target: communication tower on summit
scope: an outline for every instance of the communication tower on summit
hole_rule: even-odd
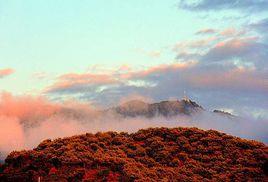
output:
[[[190,100],[187,95],[185,89],[184,92],[183,100],[189,102]]]

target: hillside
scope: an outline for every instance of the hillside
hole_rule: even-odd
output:
[[[0,181],[36,181],[40,177],[41,181],[71,181],[75,180],[100,181],[145,181],[153,181],[157,179],[173,181],[171,180],[190,181],[196,180],[203,181],[213,181],[244,180],[263,181],[267,180],[268,148],[264,144],[257,142],[244,140],[211,130],[205,131],[194,128],[176,128],[172,129],[164,128],[151,129],[141,130],[133,134],[109,132],[103,133],[80,135],[62,139],[50,140],[43,141],[38,147],[33,150],[27,151],[13,152],[6,158],[5,163],[1,168]]]

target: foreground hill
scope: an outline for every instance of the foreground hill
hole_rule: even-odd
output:
[[[35,150],[17,152],[13,152],[6,158],[5,163],[0,170],[0,181],[38,181],[39,178],[42,181],[146,181],[211,181],[264,181],[268,180],[267,176],[268,160],[268,148],[264,144],[257,142],[244,140],[211,130],[205,131],[194,128],[175,128],[173,129],[163,128],[141,130],[133,134],[109,132],[103,133],[80,135],[62,139],[50,140],[44,140]]]

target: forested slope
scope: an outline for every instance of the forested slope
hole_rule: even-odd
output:
[[[253,141],[249,141],[234,137],[212,130],[205,131],[195,128],[150,128],[152,129],[141,130],[132,134],[111,132],[92,134],[87,134],[60,139],[43,141],[38,147],[33,150],[28,151],[12,152],[7,158],[4,165],[0,168],[0,181],[37,181],[39,177],[43,181],[111,181],[157,181],[161,180],[172,181],[232,181],[236,180],[241,181],[246,180],[259,181],[263,181],[267,180],[268,148],[264,144]]]

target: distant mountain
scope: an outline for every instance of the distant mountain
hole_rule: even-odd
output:
[[[245,140],[227,135],[213,130],[204,131],[196,128],[175,128],[171,129],[165,128],[143,129],[134,134],[110,132],[80,135],[62,139],[50,140],[45,140],[34,149],[29,151],[13,152],[7,157],[4,164],[0,167],[0,181],[111,181],[257,181],[259,182],[268,180],[268,146],[258,142]]]
[[[205,110],[204,108],[195,102],[189,99],[181,99],[183,100],[163,101],[155,103],[147,103],[143,101],[139,100],[133,100],[111,108],[97,110],[96,108],[86,107],[85,106],[76,108],[72,107],[64,106],[53,114],[48,116],[36,117],[29,119],[25,119],[21,120],[21,124],[26,128],[35,127],[39,125],[44,121],[45,121],[51,117],[58,117],[66,119],[76,120],[81,122],[85,122],[105,117],[117,116],[126,118],[129,117],[144,117],[148,118],[159,117],[164,117],[168,118],[180,115],[192,116],[196,114],[200,114],[203,112],[210,112]],[[210,113],[216,114],[220,116],[226,116],[231,118],[236,116],[229,113],[223,111],[217,110],[213,110],[215,111]]]
[[[223,116],[232,117],[236,117],[236,116],[228,112],[220,110],[214,110],[213,112],[217,114],[219,114]]]
[[[111,109],[112,111],[125,117],[135,117],[140,116],[151,117],[160,116],[169,117],[181,114],[190,115],[204,110],[202,107],[193,101],[184,99],[180,101],[179,100],[175,101],[161,101],[163,102],[149,104],[142,101],[136,100],[130,101],[121,105]]]

